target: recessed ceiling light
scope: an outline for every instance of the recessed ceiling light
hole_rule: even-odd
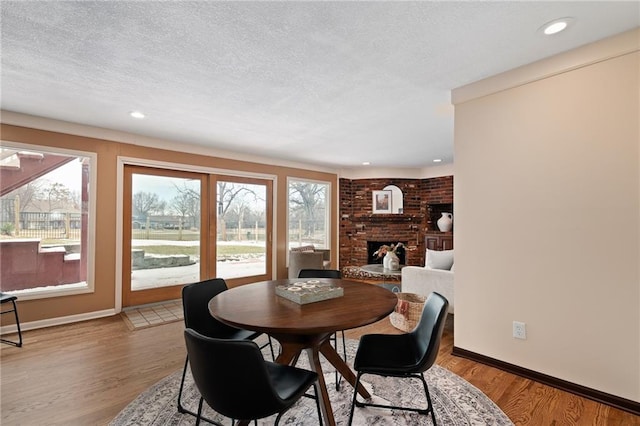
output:
[[[366,165],[364,166],[370,165],[370,162],[363,162],[362,165]]]
[[[434,159],[433,161],[434,163],[438,163],[442,162],[442,159],[441,159],[437,158],[439,159]]]
[[[132,117],[137,119],[141,119],[145,118],[145,114],[139,111],[132,111],[128,114]]]
[[[564,18],[560,18],[549,22],[543,25],[539,30],[546,35],[552,35],[560,32],[564,30],[568,27],[572,20],[569,16]]]

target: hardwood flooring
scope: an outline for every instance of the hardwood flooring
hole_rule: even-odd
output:
[[[144,329],[130,330],[120,316],[25,332],[23,348],[0,345],[0,379],[1,415],[0,422],[3,426],[24,425],[105,425],[137,395],[167,375],[182,368],[185,357],[182,322],[175,322]],[[480,389],[504,411],[516,425],[640,425],[640,417],[465,359],[452,356],[453,338],[452,321],[448,321],[437,363],[461,376]],[[386,319],[375,324],[346,332],[347,338],[357,338],[366,332],[399,333]]]

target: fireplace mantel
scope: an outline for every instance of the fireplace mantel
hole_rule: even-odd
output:
[[[401,222],[410,223],[414,222],[418,223],[424,221],[424,215],[398,214],[360,214],[356,215],[353,215],[352,220],[354,223],[363,222],[383,222],[396,223]]]

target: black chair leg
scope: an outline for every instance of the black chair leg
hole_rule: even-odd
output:
[[[346,343],[344,332],[345,331],[341,331],[343,347],[343,352],[345,364],[347,362]],[[341,384],[342,378],[342,377],[340,374],[336,381],[336,389],[338,392]],[[336,342],[336,352],[337,350],[337,340]],[[337,372],[336,370],[336,374],[338,374]]]
[[[275,361],[276,357],[275,356],[272,342],[271,337],[272,336],[268,336],[268,338],[270,350],[272,357],[272,361],[276,362]]]
[[[214,420],[209,419],[201,416],[203,400],[202,396],[200,399],[199,408],[197,413],[189,410],[184,407],[181,399],[184,387],[185,380],[188,366],[189,359],[187,354],[185,362],[179,393],[178,397],[177,406],[178,412],[195,416],[197,419],[196,424],[199,424],[201,420],[203,420],[208,423],[218,426],[225,426],[220,423]]]
[[[259,346],[261,350],[268,346],[269,346],[272,358],[272,361],[276,362],[275,361],[276,358],[275,355],[271,338],[272,337],[268,335],[268,342],[261,346]]]
[[[187,355],[184,366],[182,377],[177,403],[177,407],[179,412],[182,413],[186,413],[187,411],[182,405],[181,397],[183,392],[184,384],[188,366],[188,355]]]
[[[198,410],[196,418],[196,426],[197,426],[200,424],[202,409],[204,400],[201,396],[199,403]]]
[[[18,313],[16,304],[15,300],[11,300],[13,306],[13,310],[18,334],[19,340],[18,342],[0,338],[0,341],[9,344],[13,345],[17,347],[22,347],[23,342]],[[12,311],[10,310],[6,310],[8,311],[2,311],[1,314],[8,313]]]
[[[350,426],[352,423],[353,418],[354,410],[356,403],[358,391],[357,391],[360,381],[362,373],[358,372],[356,379],[356,381],[354,387],[354,393],[350,410],[349,418],[348,422],[348,426]]]
[[[419,378],[422,382],[426,393],[428,405],[426,409],[402,406],[385,405],[368,402],[357,401],[357,392],[356,390],[361,378],[364,373],[358,372],[356,383],[354,387],[354,396],[351,408],[349,423],[350,426],[353,415],[354,406],[363,407],[372,407],[415,412],[426,415],[430,413],[435,426],[435,416],[427,385],[422,373],[416,373],[401,377],[404,379],[411,378]],[[366,373],[369,374],[377,374],[375,373]]]
[[[274,426],[278,426],[279,424],[279,422],[284,412],[279,412],[274,423]]]
[[[330,337],[330,342],[333,342],[334,347],[337,353],[338,347],[337,332]],[[340,384],[340,377],[339,373],[337,369],[335,369],[335,382],[336,390],[340,391],[339,390]]]
[[[420,375],[421,377],[425,392],[429,408],[428,408],[431,413],[432,420],[434,426],[436,425],[436,421],[434,409],[430,396],[430,393],[428,389],[428,386],[425,379],[424,380],[424,375],[421,373]]]
[[[342,377],[336,369],[334,375],[335,373],[335,382],[336,390],[339,392],[342,379]],[[343,358],[346,363],[347,361],[346,346],[346,342],[344,334],[344,330],[339,332],[342,334],[343,352]],[[339,349],[338,342],[338,337],[337,339],[338,331],[329,339],[334,343],[334,347],[337,353]]]

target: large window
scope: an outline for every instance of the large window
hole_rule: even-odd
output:
[[[0,288],[2,292],[11,292],[26,298],[57,295],[61,293],[77,293],[91,290],[89,236],[92,222],[91,211],[91,168],[94,161],[94,154],[83,153],[30,146],[26,149],[3,143],[0,153],[0,251],[2,267],[0,271]]]
[[[329,203],[330,197],[330,183],[322,182],[290,178],[288,182],[288,238],[289,248],[311,245],[319,249],[330,249],[330,207]]]
[[[184,171],[168,168],[175,165],[166,164],[167,169],[140,165],[126,164],[124,168],[123,191],[123,265],[122,274],[123,306],[133,306],[180,298],[183,285],[215,277],[224,278],[230,287],[237,285],[268,279],[271,275],[272,182],[264,179],[220,175],[201,170]]]

